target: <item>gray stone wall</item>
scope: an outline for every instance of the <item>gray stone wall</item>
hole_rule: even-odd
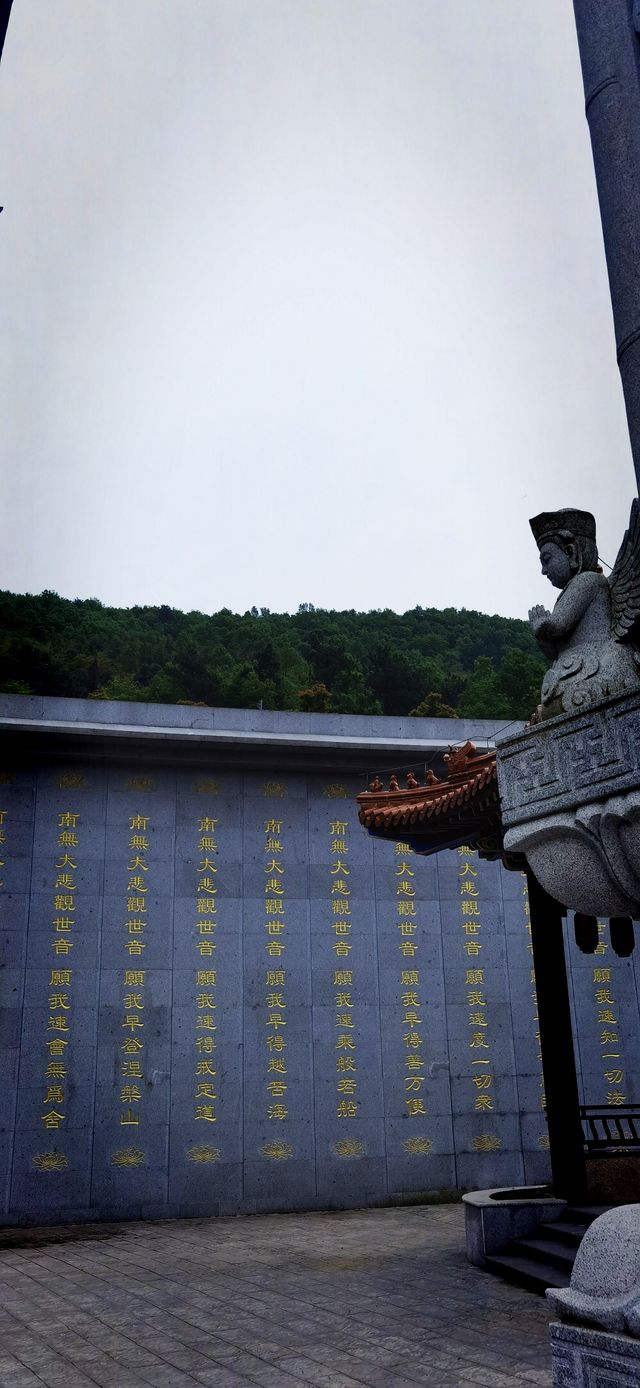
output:
[[[402,846],[374,842],[358,825],[355,802],[363,778],[334,771],[240,771],[182,764],[179,751],[171,764],[50,758],[0,769],[2,1009],[0,1024],[4,1100],[0,1114],[0,1207],[5,1222],[364,1206],[437,1190],[539,1182],[549,1175],[525,882],[464,850],[421,860]],[[587,1103],[638,1102],[638,998],[635,960],[617,960],[603,934],[602,955],[586,958],[568,941],[579,1057]],[[121,706],[96,707],[113,722]],[[288,715],[269,715],[284,732]]]

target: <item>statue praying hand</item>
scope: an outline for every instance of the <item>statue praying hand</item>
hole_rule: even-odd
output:
[[[543,682],[540,707],[532,722],[562,714],[578,712],[609,698],[629,693],[640,687],[640,508],[637,500],[633,500],[630,522],[612,572],[607,579],[598,563],[595,520],[592,514],[574,509],[540,514],[529,521],[539,549],[542,572],[561,592],[552,613],[539,605],[530,610],[529,618],[539,646],[551,664]]]

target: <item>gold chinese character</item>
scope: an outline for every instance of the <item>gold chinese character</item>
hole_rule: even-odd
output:
[[[280,896],[280,897],[284,895],[284,889],[278,878],[272,877],[267,880],[264,890],[265,894],[270,894]]]
[[[428,1110],[425,1107],[423,1098],[417,1099],[406,1099],[405,1104],[409,1116],[426,1115]]]
[[[55,992],[49,995],[49,1010],[53,1012],[61,1010],[70,1010],[70,1005],[68,1001],[68,994],[61,992]]]
[[[149,890],[143,879],[139,874],[132,875],[127,884],[127,890],[130,891],[146,893]]]
[[[347,898],[351,894],[349,886],[343,878],[337,878],[335,882],[331,886],[332,895],[340,895]]]
[[[65,1115],[54,1110],[53,1110],[41,1116],[41,1120],[46,1128],[51,1129],[57,1129],[65,1119]]]
[[[121,1065],[121,1074],[123,1078],[143,1078],[143,1072],[139,1060],[132,1061],[123,1061]]]
[[[340,858],[338,858],[337,862],[330,867],[330,875],[337,875],[342,873],[346,876],[350,875],[350,871],[345,862],[344,864]]]
[[[131,1109],[129,1106],[126,1110],[120,1113],[120,1125],[125,1126],[129,1125],[136,1126],[140,1124],[140,1116]]]
[[[137,1085],[126,1085],[121,1087],[120,1096],[121,1103],[126,1104],[140,1101],[141,1097],[141,1091]]]
[[[47,1090],[44,1100],[45,1105],[51,1104],[56,1105],[60,1105],[64,1104],[64,1095],[62,1087],[59,1085],[50,1085]]]
[[[287,1117],[288,1111],[284,1105],[280,1103],[268,1105],[267,1116],[269,1120],[283,1120]]]

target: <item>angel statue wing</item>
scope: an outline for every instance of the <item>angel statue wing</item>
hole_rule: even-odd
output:
[[[628,529],[625,533],[619,552],[609,578],[612,606],[612,634],[620,641],[629,641],[640,648],[640,503],[636,497],[632,504]]]

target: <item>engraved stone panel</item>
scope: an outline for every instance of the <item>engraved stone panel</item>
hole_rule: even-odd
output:
[[[192,1215],[355,1206],[456,1187],[482,1187],[548,1179],[549,1161],[525,880],[463,849],[424,860],[404,845],[371,840],[358,824],[355,803],[363,779],[352,772],[200,765],[175,755],[171,767],[156,761],[78,760],[18,767],[1,786],[0,930],[3,998],[0,1027],[3,1073],[9,1078],[0,1123],[0,1195],[5,1221]],[[578,953],[569,921],[566,940],[584,1102],[638,1102],[638,962],[615,957],[604,925],[596,957]]]

